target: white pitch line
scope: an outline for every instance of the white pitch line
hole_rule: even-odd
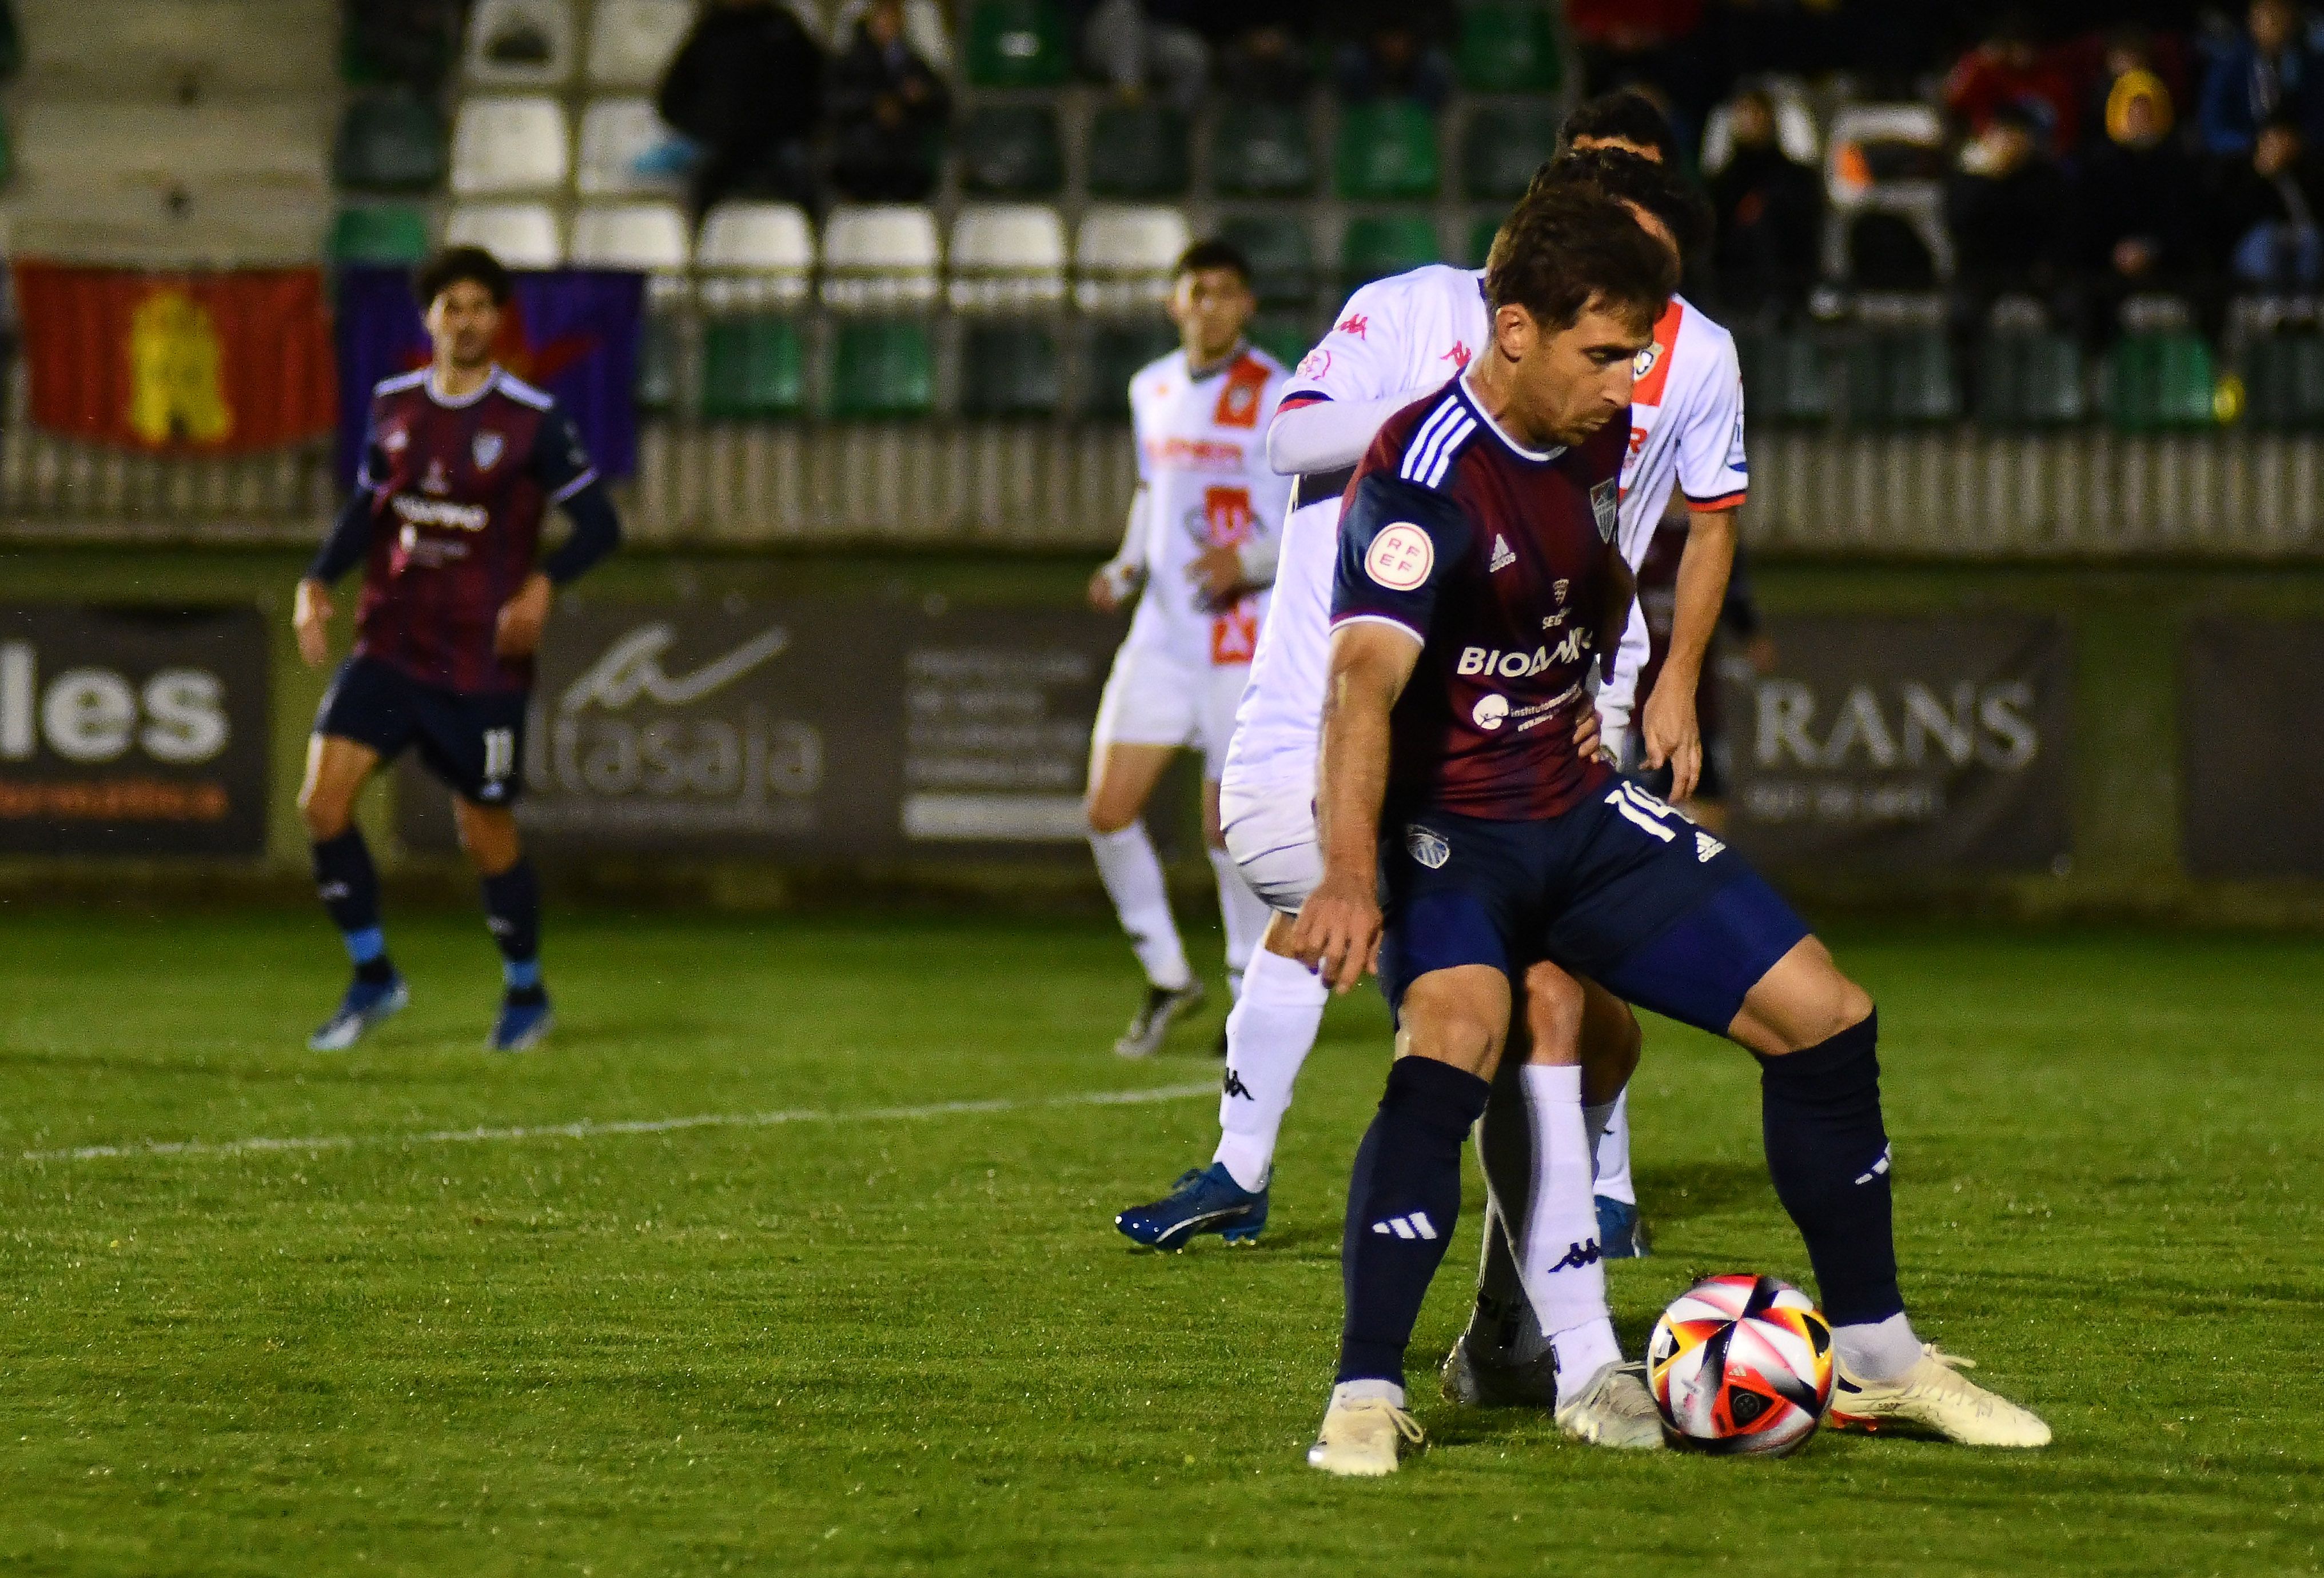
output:
[[[567,1124],[301,1137],[257,1137],[223,1141],[143,1142],[21,1152],[22,1161],[36,1162],[146,1157],[210,1157],[272,1152],[346,1150],[362,1147],[462,1144],[667,1133],[701,1128],[751,1128],[814,1123],[910,1121],[948,1116],[1084,1106],[1140,1105],[1182,1099],[1216,1091],[1216,1081],[1135,1090],[1087,1092],[1034,1100],[999,1098],[845,1111],[800,1109],[749,1114],[702,1115],[645,1120],[584,1120]]]

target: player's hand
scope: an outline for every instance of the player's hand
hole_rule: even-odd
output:
[[[1673,773],[1669,799],[1674,804],[1689,799],[1701,777],[1702,745],[1692,683],[1673,683],[1666,673],[1646,703],[1642,722],[1643,760],[1647,769],[1659,769],[1667,763]]]
[[[1293,927],[1290,940],[1291,955],[1315,969],[1326,986],[1342,995],[1358,986],[1363,976],[1375,970],[1383,922],[1373,879],[1327,872],[1323,881],[1304,904]]]
[[[1577,757],[1585,762],[1607,757],[1609,754],[1603,747],[1601,720],[1596,708],[1585,698],[1575,724],[1573,742]]]
[[[1116,564],[1110,563],[1094,573],[1089,583],[1087,596],[1091,607],[1098,612],[1110,615],[1117,612],[1124,604],[1135,582],[1135,576]]]
[[[1206,549],[1189,564],[1186,573],[1194,583],[1200,601],[1215,610],[1231,607],[1244,587],[1244,568],[1239,553],[1231,546],[1215,546]]]
[[[297,585],[294,600],[293,623],[299,651],[303,661],[310,667],[322,667],[329,659],[329,627],[335,614],[335,605],[327,587],[313,579],[302,579]]]
[[[553,586],[545,573],[536,571],[529,575],[515,595],[503,605],[497,617],[494,647],[495,654],[504,658],[528,657],[537,650],[552,604]]]

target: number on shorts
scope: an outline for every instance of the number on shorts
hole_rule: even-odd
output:
[[[1665,824],[1665,821],[1680,814],[1672,807],[1625,780],[1606,796],[1606,803],[1614,806],[1620,814],[1663,842],[1671,842],[1676,836],[1675,830]]]
[[[514,731],[511,729],[486,729],[483,737],[484,749],[484,777],[488,781],[497,781],[508,778],[514,767]]]

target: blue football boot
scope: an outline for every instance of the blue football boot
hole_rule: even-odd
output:
[[[1176,1251],[1202,1233],[1217,1233],[1230,1244],[1254,1242],[1267,1221],[1269,1195],[1266,1186],[1255,1192],[1241,1189],[1223,1164],[1215,1161],[1204,1170],[1191,1170],[1177,1179],[1172,1193],[1161,1200],[1130,1208],[1115,1217],[1116,1228],[1138,1243],[1156,1250]]]
[[[408,1005],[410,999],[405,980],[397,973],[383,982],[367,982],[359,978],[351,983],[333,1015],[307,1039],[309,1050],[339,1051],[350,1049],[372,1029]]]
[[[1601,1259],[1646,1258],[1650,1253],[1646,1233],[1636,1206],[1604,1195],[1595,1196]]]
[[[533,1049],[555,1024],[551,1005],[545,993],[533,993],[525,1002],[504,998],[488,1043],[489,1050],[503,1052],[520,1052]]]

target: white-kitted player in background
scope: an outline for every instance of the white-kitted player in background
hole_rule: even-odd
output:
[[[1224,919],[1229,983],[1235,993],[1269,915],[1227,854],[1219,834],[1219,781],[1236,712],[1266,614],[1291,482],[1269,466],[1264,442],[1287,377],[1282,366],[1243,337],[1256,307],[1247,261],[1231,245],[1213,240],[1192,246],[1176,263],[1168,306],[1182,347],[1135,374],[1130,390],[1139,482],[1120,553],[1091,580],[1089,601],[1106,613],[1138,601],[1129,631],[1111,668],[1093,731],[1087,811],[1090,843],[1103,883],[1148,978],[1147,993],[1115,1051],[1143,1058],[1160,1047],[1172,1024],[1204,999],[1170,912],[1162,868],[1141,816],[1176,752],[1191,748],[1204,754],[1203,823]]]

